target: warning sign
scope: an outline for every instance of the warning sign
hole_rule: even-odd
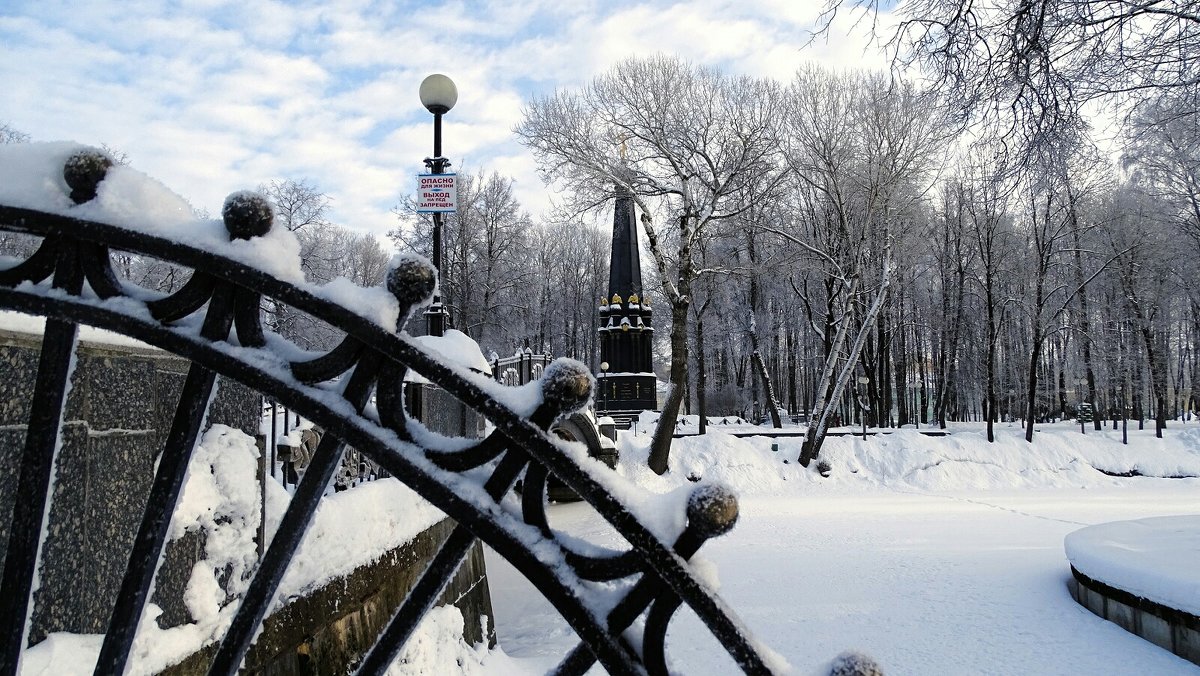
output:
[[[457,195],[456,190],[456,174],[417,174],[417,213],[452,212],[456,210]]]

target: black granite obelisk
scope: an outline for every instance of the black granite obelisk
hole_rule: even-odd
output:
[[[653,371],[652,354],[652,311],[642,285],[635,205],[631,195],[623,186],[616,189],[608,296],[601,299],[599,310],[599,329],[601,362],[609,365],[598,374],[599,391],[596,402],[599,412],[619,419],[632,419],[641,411],[656,409],[656,378]]]

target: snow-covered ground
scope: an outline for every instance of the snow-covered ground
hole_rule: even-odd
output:
[[[722,595],[765,643],[786,658],[799,674],[824,674],[831,659],[848,648],[871,655],[891,674],[1200,674],[1200,668],[1095,616],[1071,599],[1065,585],[1070,575],[1064,536],[1087,525],[1153,516],[1200,513],[1200,479],[1119,478],[1091,468],[1200,475],[1200,425],[1177,423],[1158,441],[1151,431],[1130,431],[1130,446],[1121,446],[1119,432],[1081,434],[1072,424],[1043,425],[1033,446],[1022,441],[1020,427],[1000,426],[998,443],[989,446],[976,426],[958,426],[951,437],[938,439],[907,433],[875,437],[829,439],[826,451],[835,471],[827,480],[794,464],[799,441],[781,440],[774,454],[767,438],[740,440],[718,434],[677,441],[668,478],[646,474],[637,462],[644,436],[624,447],[621,471],[657,491],[671,488],[690,473],[727,484],[741,495],[741,519],[732,533],[707,543],[699,555],[718,566]],[[487,559],[501,649],[470,663],[469,673],[543,673],[575,643],[574,637],[550,607],[497,556]],[[728,674],[736,670],[697,621],[683,614],[668,633],[668,648],[679,674]],[[616,544],[584,504],[553,506],[553,526]],[[1182,573],[1200,578],[1200,565]]]
[[[722,595],[761,640],[785,659],[796,674],[824,676],[836,655],[850,649],[874,657],[889,675],[1030,674],[1200,674],[1200,668],[1097,617],[1072,600],[1065,586],[1070,575],[1065,536],[1092,524],[1200,513],[1200,478],[1114,477],[1098,471],[1200,476],[1200,423],[1174,423],[1160,441],[1149,431],[1131,431],[1127,447],[1112,430],[1082,436],[1073,424],[1042,425],[1034,445],[1023,442],[1020,427],[1000,426],[997,444],[988,444],[977,426],[957,425],[950,437],[932,438],[909,431],[867,438],[830,438],[824,455],[834,467],[829,479],[795,464],[799,439],[737,438],[718,433],[675,441],[669,474],[660,478],[644,468],[648,436],[622,436],[620,474],[640,487],[662,494],[690,484],[688,477],[724,484],[740,495],[741,517],[735,530],[704,545],[697,558],[715,565]],[[492,650],[462,643],[462,615],[449,606],[432,612],[388,674],[543,674],[576,643],[576,638],[543,598],[492,551],[487,561],[500,645]],[[300,590],[342,571],[351,552],[360,557],[405,534],[400,484],[388,480],[340,494],[325,505],[285,587]],[[668,632],[668,655],[676,674],[735,674],[734,666],[695,618],[682,610]],[[100,637],[59,634],[25,654],[23,675],[90,673]],[[617,546],[616,537],[585,504],[552,505],[551,526],[602,544]],[[1156,595],[1190,600],[1200,584],[1200,566],[1174,565],[1172,575],[1154,575]],[[141,657],[141,670],[166,658],[167,632],[150,631],[158,648]],[[1199,561],[1200,551],[1180,551],[1178,540],[1159,548],[1169,562]],[[344,528],[343,519],[378,512],[370,528]],[[210,632],[221,623],[216,612],[187,632]],[[347,541],[345,532],[375,534],[370,540]],[[271,501],[287,500],[280,489]]]

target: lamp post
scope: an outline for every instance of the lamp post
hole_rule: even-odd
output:
[[[433,156],[425,158],[424,162],[431,174],[442,174],[450,164],[449,160],[442,156],[442,116],[456,104],[458,95],[456,86],[450,78],[441,74],[433,74],[426,77],[422,82],[419,89],[419,96],[422,104],[434,116],[433,137]],[[434,336],[444,335],[447,314],[441,302],[440,293],[437,293],[426,313],[427,334]],[[433,224],[433,264],[440,277],[442,266],[442,212],[434,212],[432,216]]]
[[[1085,421],[1082,408],[1083,404],[1083,386],[1087,383],[1086,378],[1080,377],[1075,380],[1077,388],[1077,397],[1079,401],[1077,412],[1077,416],[1079,420],[1081,433],[1082,434],[1086,435]]]
[[[607,372],[610,366],[607,361],[603,361],[599,364],[602,374],[601,385],[603,410],[607,415]]]
[[[862,437],[865,442],[867,436],[867,426],[866,415],[870,408],[865,398],[865,395],[860,391],[857,397],[860,408],[860,413],[862,420],[862,426],[863,428]],[[870,380],[866,375],[857,377],[857,381],[861,388],[865,388],[869,384]]]
[[[912,404],[911,408],[915,414],[913,418],[916,429],[920,429],[920,419],[922,411],[920,409],[920,401],[918,395],[918,391],[920,386],[919,382],[914,381],[907,383],[906,387],[909,391],[910,397]]]

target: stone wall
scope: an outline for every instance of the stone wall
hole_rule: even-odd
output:
[[[43,558],[40,589],[35,593],[30,644],[37,644],[50,632],[104,633],[154,474],[156,458],[165,441],[190,361],[155,349],[80,341],[68,396]],[[246,665],[260,674],[342,674],[365,653],[454,526],[448,519],[420,534],[411,542],[301,598],[296,598],[267,618],[262,632],[246,659]],[[29,406],[37,371],[41,336],[0,330],[0,566],[4,559]],[[465,617],[464,638],[470,643],[495,642],[493,615],[481,547],[477,542],[438,602],[457,605]],[[204,555],[204,532],[190,533],[167,544],[152,600],[164,610],[157,622],[166,629],[192,621],[182,599],[194,563]],[[208,424],[221,423],[258,436],[261,414],[261,394],[234,382],[218,377],[217,393],[208,412]],[[442,391],[422,387],[421,410],[434,428],[447,434],[479,435],[482,419]],[[205,673],[215,645],[200,651],[166,672],[181,675]],[[484,637],[481,621],[486,616],[489,631]]]
[[[1169,607],[1110,586],[1082,574],[1072,566],[1072,577],[1068,582],[1068,589],[1075,600],[1093,613],[1114,623],[1126,630],[1200,666],[1200,618],[1195,615]]]
[[[454,527],[453,521],[445,520],[423,532],[408,543],[388,552],[379,559],[290,602],[267,617],[261,632],[247,655],[244,665],[245,671],[263,676],[328,676],[344,674],[363,657]],[[481,546],[477,541],[436,605],[452,604],[460,609],[465,619],[464,638],[471,646],[486,640],[489,646],[495,645],[494,619]],[[203,676],[216,648],[214,643],[164,672],[163,676]],[[481,619],[487,619],[488,634],[484,636]]]
[[[410,415],[419,420],[429,429],[444,435],[454,437],[482,437],[486,420],[479,413],[464,404],[447,392],[435,386],[424,384],[407,383],[405,387],[406,406]]]
[[[51,632],[101,633],[105,630],[154,474],[155,461],[167,434],[190,361],[157,350],[80,341],[66,405],[43,557],[40,589],[35,593],[30,642],[35,644]],[[40,336],[0,330],[0,565],[5,557],[19,464],[40,352]],[[258,434],[262,396],[239,384],[218,378],[218,390],[207,420]],[[168,548],[168,563],[159,574],[167,589],[173,586],[166,578],[186,578],[199,554],[195,542],[186,541]],[[155,599],[169,617],[183,618],[182,596],[159,594]]]

